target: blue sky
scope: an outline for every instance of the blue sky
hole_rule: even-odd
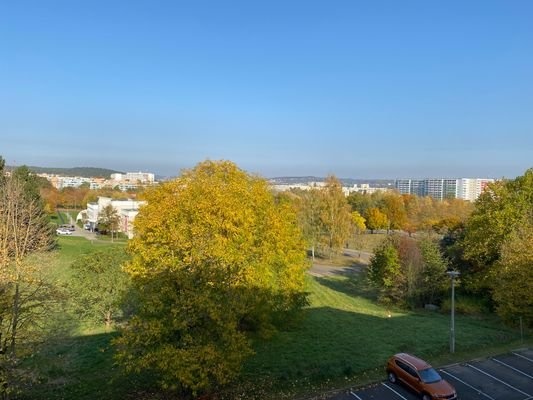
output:
[[[0,3],[0,153],[9,163],[49,166],[96,166],[127,170],[149,170],[169,176],[206,158],[232,160],[245,169],[266,176],[335,174],[340,177],[371,178],[466,176],[515,177],[533,165],[533,1],[311,1],[108,1],[5,0]]]

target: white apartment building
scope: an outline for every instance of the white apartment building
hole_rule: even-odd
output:
[[[70,187],[75,188],[79,188],[82,184],[86,183],[90,185],[92,179],[83,177],[63,176],[44,176],[49,180],[53,186],[59,190]]]
[[[123,174],[121,173],[117,173],[111,174],[111,179],[115,181],[128,181],[133,183],[150,184],[154,183],[155,179],[155,175],[152,173],[143,172],[139,171],[140,172],[128,172]]]
[[[462,178],[458,180],[458,198],[470,201],[475,201],[486,188],[489,183],[493,183],[494,179],[468,178]]]
[[[119,227],[119,231],[127,234],[129,238],[132,238],[134,234],[133,229],[133,222],[138,213],[140,207],[147,203],[144,201],[140,201],[128,199],[129,200],[114,200],[108,197],[99,197],[97,202],[87,204],[87,208],[85,213],[86,217],[86,221],[90,226],[90,230],[93,231],[97,226],[100,214],[104,208],[110,205],[116,210],[120,218]]]
[[[483,191],[489,183],[494,182],[494,179],[484,178],[462,178],[458,179],[440,178],[435,179],[400,179],[395,181],[395,188],[402,194],[412,194],[420,196],[429,196],[439,200],[451,198],[456,198],[471,201],[475,201]]]

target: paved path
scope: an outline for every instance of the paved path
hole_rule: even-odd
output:
[[[368,264],[372,253],[349,249],[343,249],[343,255],[347,257],[351,260],[353,260],[351,265],[347,266],[346,265],[342,266],[328,263],[327,261],[314,262],[308,273],[311,275],[320,277],[325,276],[330,276],[349,275],[355,273],[361,272],[364,267]]]

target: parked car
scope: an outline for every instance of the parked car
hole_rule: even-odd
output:
[[[68,230],[72,232],[75,231],[75,226],[73,225],[68,224],[64,224],[59,227],[61,229],[63,229]]]
[[[56,229],[56,234],[61,235],[72,235],[72,231],[68,229],[64,228],[60,228]]]
[[[423,400],[434,400],[439,399],[453,400],[457,399],[456,391],[453,386],[441,377],[436,370],[431,367],[428,363],[414,356],[404,353],[400,353],[391,357],[388,361],[386,369],[389,382],[396,383],[400,382],[404,384],[420,395]]]

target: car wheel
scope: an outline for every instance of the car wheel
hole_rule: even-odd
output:
[[[432,399],[429,395],[424,393],[423,395],[422,393],[422,400],[432,400]]]
[[[389,372],[388,374],[388,378],[389,382],[394,384],[395,383],[397,382],[397,378],[396,376],[393,372]]]

